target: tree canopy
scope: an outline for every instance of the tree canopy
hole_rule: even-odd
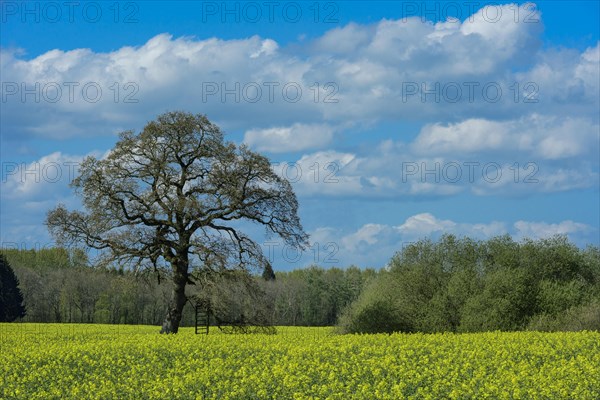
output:
[[[363,291],[360,296],[341,316],[339,328],[344,332],[474,332],[496,330],[512,331],[525,329],[560,330],[600,329],[600,260],[598,248],[591,246],[583,251],[563,237],[516,242],[509,236],[500,236],[483,241],[446,235],[436,242],[423,239],[406,247],[391,259],[388,270],[384,270]]]

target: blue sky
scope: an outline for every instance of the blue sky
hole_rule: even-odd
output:
[[[275,240],[263,239],[256,227],[248,227],[280,270],[316,263],[326,267],[351,265],[382,267],[395,252],[416,239],[449,233],[484,238],[507,233],[518,239],[565,234],[580,246],[600,243],[599,148],[600,70],[598,1],[546,1],[531,3],[358,1],[338,2],[170,2],[152,1],[71,3],[3,1],[1,5],[1,140],[2,174],[0,239],[3,247],[37,248],[52,243],[42,223],[46,212],[59,202],[78,207],[68,185],[82,157],[91,154],[100,157],[113,147],[118,131],[139,129],[162,112],[176,109],[205,114],[224,129],[229,140],[248,145],[272,158],[275,170],[292,181],[300,202],[302,222],[314,245],[298,257]]]

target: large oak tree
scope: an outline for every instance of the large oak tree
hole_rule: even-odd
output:
[[[61,204],[48,213],[46,223],[53,237],[62,244],[83,244],[101,251],[110,261],[128,265],[137,269],[153,268],[156,272],[169,271],[174,283],[171,302],[161,332],[175,334],[178,330],[186,300],[185,285],[195,283],[192,268],[201,270],[203,274],[235,269],[259,268],[272,273],[272,268],[258,243],[239,230],[241,220],[263,225],[268,236],[277,235],[287,244],[303,250],[307,244],[308,238],[299,221],[297,200],[289,182],[274,172],[268,159],[244,146],[225,141],[221,130],[204,116],[180,112],[169,112],[148,123],[138,135],[132,131],[123,132],[113,150],[104,158],[87,157],[80,166],[79,175],[70,183],[82,200],[84,211],[69,211]]]

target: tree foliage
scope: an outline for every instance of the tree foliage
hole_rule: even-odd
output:
[[[600,259],[597,246],[579,249],[564,237],[516,242],[507,235],[482,241],[446,235],[436,242],[421,240],[405,248],[391,259],[389,270],[379,275],[341,317],[339,327],[342,332],[386,332],[395,331],[416,332],[466,332],[532,329],[555,330],[600,329],[598,300],[600,296]]]

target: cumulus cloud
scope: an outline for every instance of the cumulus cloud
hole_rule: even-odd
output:
[[[347,54],[351,54],[369,44],[373,35],[374,26],[366,26],[350,22],[347,26],[331,29],[313,43],[313,47],[314,51],[319,53],[338,54],[342,55]]]
[[[507,233],[506,224],[498,221],[493,221],[487,224],[483,223],[458,223],[451,220],[445,220],[439,219],[430,213],[422,213],[410,217],[401,225],[394,227],[405,239],[418,239],[424,237],[439,236],[440,234],[449,233],[480,238],[489,238]]]
[[[506,126],[502,122],[492,121],[484,119],[471,119],[457,123],[444,125],[440,124],[435,124],[427,125],[422,129],[413,146],[417,153],[433,155],[455,153],[468,153],[491,150],[496,150],[503,147],[505,141],[509,141]]]
[[[385,230],[386,226],[379,224],[366,224],[357,231],[342,238],[341,243],[346,247],[353,248],[357,247],[361,244],[373,245],[379,241],[377,237],[379,235]]]
[[[398,231],[409,236],[422,236],[430,234],[434,232],[452,229],[456,224],[449,220],[439,220],[429,213],[423,213],[408,218],[405,223],[397,227]]]
[[[599,60],[600,42],[582,52],[571,49],[552,49],[536,54],[537,62],[528,69],[515,74],[515,82],[531,82],[535,84],[538,100],[538,104],[522,103],[523,106],[542,106],[547,110],[549,106],[558,115],[584,116],[594,118],[598,117],[597,111],[600,106],[600,98],[597,94],[600,90],[600,64]],[[526,95],[525,91],[521,90],[521,96]]]
[[[510,165],[536,163],[540,185],[518,186],[516,191],[556,191],[587,187],[594,181],[598,143],[599,45],[582,51],[543,51],[537,40],[542,23],[525,23],[514,18],[514,5],[482,9],[464,21],[431,23],[417,18],[384,20],[368,25],[351,24],[331,30],[307,45],[304,54],[280,47],[274,40],[257,36],[236,40],[175,38],[167,34],[157,35],[139,47],[124,47],[108,53],[96,53],[89,49],[53,50],[27,61],[16,53],[3,50],[3,88],[2,129],[5,137],[72,138],[111,134],[140,126],[164,110],[165,106],[203,112],[226,129],[244,129],[244,141],[261,152],[320,152],[304,155],[296,162],[302,169],[302,176],[295,184],[303,194],[374,196],[451,196],[468,190],[481,195],[512,186]],[[334,137],[344,138],[346,127],[368,133],[370,122],[416,118],[427,122],[414,141],[368,153],[344,151],[349,161],[335,159],[340,150],[322,151],[328,146],[335,148]],[[444,165],[463,162],[498,163],[504,172],[498,180],[488,179],[478,170],[478,180],[453,182],[445,174]],[[503,84],[503,96],[498,103],[468,98],[464,82],[477,82],[476,92],[487,81]],[[422,97],[422,92],[407,97],[406,88],[421,90],[450,82],[459,85],[464,95],[455,103],[448,102],[444,92]],[[535,82],[539,91],[539,103],[523,104],[523,82]],[[522,58],[530,64],[515,72],[508,68]],[[423,180],[423,170],[440,167],[430,178]],[[40,88],[36,93],[23,95],[21,88],[35,88],[38,83]],[[56,91],[63,90],[58,102],[47,101]],[[99,88],[103,95],[96,101],[92,98]],[[36,95],[46,101],[30,102]],[[470,172],[462,165],[463,178]],[[420,170],[412,173],[415,164]]]
[[[69,184],[78,175],[80,163],[86,156],[54,152],[29,163],[19,163],[8,161],[2,161],[2,169],[0,199],[2,206],[0,210],[0,246],[5,247],[30,249],[53,245],[49,236],[44,222],[47,212],[59,203],[63,203],[70,208],[77,208],[81,206],[80,202],[73,194]],[[87,154],[102,158],[102,153],[96,152]]]
[[[194,103],[194,112],[210,113],[226,104],[243,109],[238,114],[238,122],[262,109],[263,117],[269,111],[257,106],[253,101],[261,103],[292,101],[292,90],[282,94],[282,86],[287,82],[286,75],[293,84],[303,70],[292,66],[284,72],[281,64],[269,66],[271,58],[277,58],[278,44],[271,39],[262,39],[257,36],[238,40],[221,40],[217,39],[197,40],[187,37],[174,38],[168,34],[159,34],[138,47],[123,47],[110,53],[96,53],[89,49],[78,49],[69,51],[53,50],[29,60],[22,59],[16,54],[3,51],[3,111],[4,125],[24,132],[6,132],[10,134],[24,133],[35,137],[64,138],[113,134],[124,126],[128,129],[141,125],[147,120],[164,111],[165,103],[171,108],[187,109]],[[216,118],[232,115],[228,109],[227,113],[213,113]],[[272,86],[262,84],[266,81],[273,81]],[[255,94],[257,88],[262,92]]]
[[[323,147],[331,142],[334,132],[333,128],[327,125],[317,124],[309,125],[296,123],[288,127],[277,127],[262,129],[252,129],[247,131],[244,136],[244,142],[259,151],[263,151],[275,153],[294,152],[302,151],[310,149],[317,149]]]
[[[458,154],[471,154],[497,152],[526,152],[538,159],[557,159],[582,156],[597,153],[600,128],[598,122],[585,118],[559,117],[548,115],[533,114],[516,120],[500,121],[495,121],[484,119],[470,119],[456,123],[446,124],[431,124],[424,127],[413,144],[414,151],[419,154],[437,155]]]
[[[85,156],[71,155],[55,152],[44,156],[37,160],[29,163],[2,162],[2,186],[1,199],[19,199],[25,201],[35,201],[61,198],[67,195],[69,183],[77,176],[79,165]]]
[[[433,23],[414,17],[397,20],[386,19],[367,25],[353,23],[329,30],[310,43],[296,43],[282,48],[274,39],[255,36],[242,39],[223,40],[216,38],[200,40],[193,37],[174,37],[166,33],[155,36],[139,47],[126,46],[104,54],[90,49],[52,50],[29,60],[16,51],[2,50],[3,95],[2,126],[6,135],[51,138],[67,138],[113,134],[120,130],[138,127],[164,110],[165,104],[172,108],[205,113],[229,130],[261,131],[294,125],[355,124],[389,120],[446,120],[487,118],[498,119],[542,111],[550,113],[564,111],[567,103],[569,115],[590,116],[598,113],[598,45],[585,51],[545,51],[539,40],[543,23],[528,23],[515,16],[515,5],[484,7],[462,21]],[[500,86],[499,100],[493,102],[486,98],[487,84]],[[531,90],[536,90],[537,104],[522,103]],[[437,94],[422,94],[438,85]],[[451,98],[457,87],[461,92],[456,100]],[[550,154],[557,143],[547,143]],[[493,147],[497,142],[488,138],[486,144]],[[528,15],[530,10],[521,5],[523,15]]]
[[[345,171],[352,171],[352,164],[356,157],[356,154],[339,152],[334,150],[327,150],[303,155],[300,159],[294,162],[287,162],[275,163],[274,168],[275,172],[291,181],[294,186],[295,190],[305,196],[318,195],[349,196],[353,196],[360,192],[363,186],[361,182],[361,176],[357,176]]]
[[[600,127],[597,122],[587,118],[561,117],[535,114],[528,117],[503,121],[494,121],[483,119],[471,119],[452,124],[433,124],[424,126],[411,142],[394,141],[387,139],[356,152],[321,151],[303,155],[284,175],[291,179],[300,195],[350,196],[375,198],[422,197],[443,197],[466,193],[478,195],[501,195],[505,196],[567,191],[598,186],[599,177]]]
[[[569,220],[557,223],[537,222],[524,221],[520,220],[514,223],[514,227],[516,231],[516,236],[520,238],[530,238],[535,239],[551,237],[557,235],[567,235],[567,236],[579,233],[585,233],[593,230],[591,227],[585,224],[576,222]]]

